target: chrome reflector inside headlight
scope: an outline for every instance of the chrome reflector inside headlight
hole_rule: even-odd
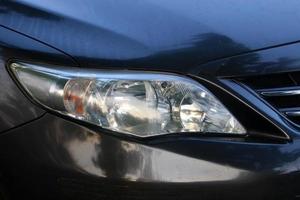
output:
[[[49,109],[98,126],[118,132],[144,137],[149,136],[184,132],[245,134],[245,129],[214,95],[203,86],[194,80],[181,76],[165,73],[160,73],[133,71],[114,71],[94,70],[74,68],[62,68],[44,67],[30,64],[20,63],[12,63],[10,66],[12,71],[16,78],[32,98],[40,104]]]

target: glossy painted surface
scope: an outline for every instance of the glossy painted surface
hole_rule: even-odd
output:
[[[258,75],[273,73],[277,73],[299,71],[300,67],[300,54],[299,56],[300,48],[300,43],[296,43],[285,46],[249,53],[244,54],[239,56],[235,56],[214,61],[205,64],[198,67],[194,69],[191,73],[196,74],[203,74],[216,76],[221,77],[232,77],[243,76]]]
[[[27,122],[40,116],[44,113],[44,111],[33,105],[22,93],[18,88],[9,75],[6,69],[6,63],[7,57],[11,52],[10,48],[13,47],[9,43],[9,38],[14,39],[14,48],[18,47],[18,42],[22,42],[22,45],[26,44],[26,39],[19,37],[10,31],[0,28],[0,81],[0,132],[4,131]],[[34,45],[30,45],[29,48]]]
[[[298,139],[291,144],[262,144],[239,142],[228,142],[196,137],[185,137],[175,140],[160,141],[141,144],[133,141],[115,138],[100,130],[95,132],[60,118],[47,114],[43,118],[0,137],[0,154],[2,158],[2,168],[6,169],[8,173],[14,173],[12,182],[21,182],[12,190],[16,193],[18,189],[26,194],[31,192],[30,187],[37,188],[41,194],[33,193],[37,199],[43,197],[45,191],[52,197],[58,188],[74,199],[89,199],[86,195],[110,195],[113,190],[119,191],[112,197],[123,198],[138,197],[142,199],[149,199],[153,197],[167,199],[177,194],[185,198],[196,198],[200,195],[210,197],[243,197],[243,199],[257,199],[265,197],[291,198],[299,191],[299,178],[298,170],[300,166],[299,156],[300,152]],[[36,180],[29,187],[23,184],[30,179]],[[46,184],[55,185],[45,189]],[[142,191],[137,192],[140,186]],[[126,187],[125,191],[120,188]]]
[[[290,124],[277,112],[268,106],[256,95],[226,77],[244,76],[300,70],[300,44],[295,42],[300,39],[299,18],[299,1],[251,1],[247,2],[203,1],[192,0],[188,1],[167,0],[157,1],[68,1],[22,1],[0,1],[0,25],[22,32],[22,34],[0,27],[0,93],[0,129],[12,129],[0,135],[0,163],[1,181],[5,183],[12,196],[18,199],[26,197],[33,199],[100,199],[113,197],[127,199],[138,197],[142,199],[185,199],[218,199],[227,197],[233,199],[291,199],[300,195],[300,130]],[[288,134],[290,140],[272,140],[268,138],[211,138],[200,135],[180,136],[147,140],[138,140],[127,138],[76,122],[58,115],[48,113],[40,117],[44,112],[26,99],[2,67],[10,59],[75,67],[86,67],[174,71],[201,77],[220,87],[223,93],[214,91],[218,98],[245,123],[248,131],[267,130],[267,134],[274,135],[275,131]],[[34,120],[19,127],[12,128],[28,121]],[[244,54],[261,48],[267,49]],[[268,49],[272,45],[280,45],[276,48]],[[287,46],[280,46],[285,43],[294,43]],[[264,127],[257,127],[263,123]]]
[[[55,64],[67,65],[74,66],[73,61],[69,58],[60,52],[47,46],[2,27],[0,27],[0,133],[6,130],[22,124],[34,119],[42,115],[45,111],[39,108],[29,101],[20,90],[9,75],[9,74],[6,68],[7,62],[11,59],[17,59],[34,60],[38,62],[49,62]]]
[[[300,31],[299,27],[300,15],[299,9],[300,4],[299,0],[291,0],[287,3],[281,0],[253,0],[248,2],[240,1],[206,0],[202,1],[194,0],[185,1],[179,0],[164,0],[160,1],[140,0],[120,0],[116,1],[106,0],[66,0],[62,1],[44,0],[25,0],[21,1],[0,1],[0,24],[28,35],[42,41],[63,51],[72,56],[84,67],[92,66],[97,67],[135,68],[146,69],[161,69],[171,71],[179,71],[184,73],[194,70],[198,65],[214,59],[249,51],[299,40]]]

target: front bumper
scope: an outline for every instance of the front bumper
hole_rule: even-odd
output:
[[[136,198],[145,199],[200,199],[215,199],[227,197],[249,199],[271,198],[276,199],[293,198],[300,193],[299,186],[300,175],[298,171],[300,164],[300,150],[294,148],[300,141],[296,140],[292,143],[280,144],[255,144],[236,141],[220,141],[208,138],[192,137],[172,138],[138,143],[133,140],[111,136],[100,130],[96,133],[91,130],[77,124],[47,113],[41,118],[31,123],[0,136],[1,167],[8,185],[11,184],[12,194],[18,196],[27,194],[38,199],[62,199],[66,198],[75,199],[95,199],[99,198],[118,199],[132,199]]]

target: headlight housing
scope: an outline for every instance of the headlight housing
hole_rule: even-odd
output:
[[[212,93],[199,83],[187,77],[166,73],[161,73],[134,71],[112,71],[57,67],[47,67],[24,63],[15,62],[10,65],[11,70],[18,81],[29,95],[37,102],[43,106],[56,112],[90,123],[97,125],[103,128],[122,133],[143,137],[173,133],[184,133],[188,132],[203,133],[220,133],[245,134],[246,132],[242,125],[238,121]]]

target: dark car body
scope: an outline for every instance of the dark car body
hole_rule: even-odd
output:
[[[71,1],[33,1],[0,1],[0,161],[1,182],[5,196],[12,199],[28,198],[33,199],[236,199],[295,199],[300,196],[300,128],[296,122],[286,117],[267,100],[256,93],[256,84],[269,84],[268,88],[279,85],[286,75],[292,78],[298,84],[296,76],[300,70],[300,11],[300,3],[296,1],[233,1],[189,0],[135,1],[125,0],[113,1],[109,0]],[[51,65],[97,69],[159,71],[181,74],[191,77],[205,85],[246,125],[246,129],[253,133],[245,137],[213,137],[199,134],[175,135],[142,139],[127,137],[85,124],[43,109],[24,94],[10,75],[8,63],[15,60]]]

